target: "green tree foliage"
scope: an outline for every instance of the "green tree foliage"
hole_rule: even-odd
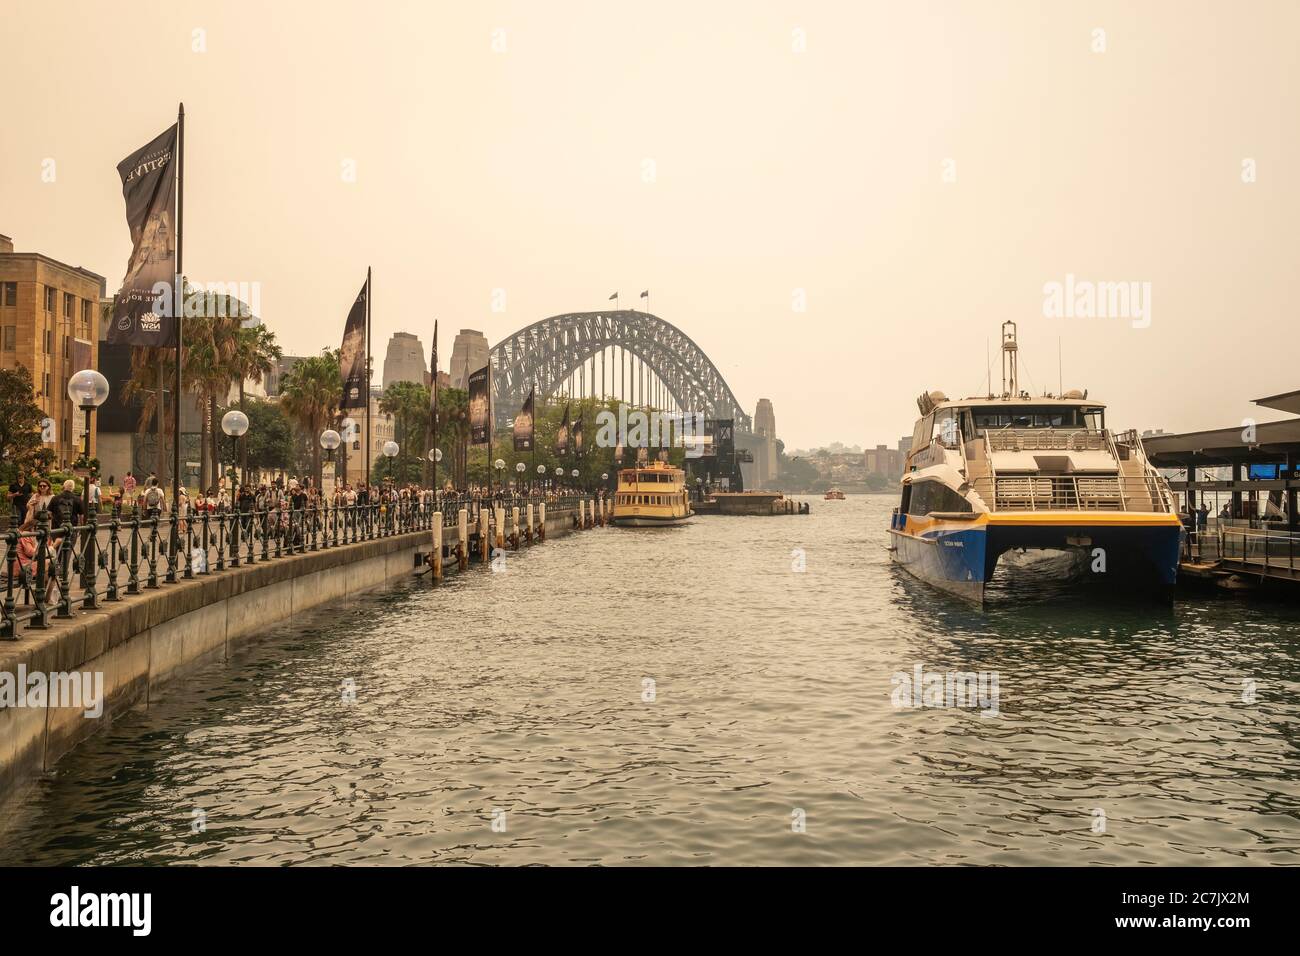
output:
[[[389,466],[398,482],[422,482],[426,479],[428,443],[430,392],[428,386],[408,381],[397,381],[386,388],[379,404],[379,410],[393,418],[395,440],[399,447],[399,453],[391,463],[384,460],[372,463],[372,481],[375,475],[387,475]]]
[[[294,463],[294,442],[293,425],[279,404],[254,400],[246,400],[240,407],[249,418],[250,426],[245,438],[248,469],[259,472],[267,472],[290,469]]]
[[[53,459],[52,451],[41,443],[41,421],[45,416],[40,407],[35,403],[33,385],[30,373],[24,366],[19,365],[12,369],[0,369],[0,449],[3,449],[6,473],[20,468],[25,471],[34,468],[45,470]],[[6,480],[13,480],[7,473]]]
[[[318,439],[319,435],[334,418],[341,395],[342,382],[337,351],[305,358],[292,367],[282,381],[280,403],[285,412],[296,425],[299,441],[311,444],[311,471],[318,488],[322,478],[322,453]]]

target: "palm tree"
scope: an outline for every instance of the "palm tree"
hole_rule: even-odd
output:
[[[206,488],[216,483],[219,458],[218,433],[218,402],[227,399],[234,376],[235,344],[240,324],[239,318],[215,307],[204,310],[209,314],[185,318],[183,369],[185,380],[198,392],[204,408],[200,464],[200,488]]]
[[[385,390],[379,404],[380,411],[393,416],[396,423],[396,431],[402,460],[399,464],[399,473],[406,478],[411,463],[417,459],[424,460],[427,449],[422,447],[428,432],[430,395],[428,387],[408,380],[391,383]]]
[[[260,383],[272,370],[275,364],[282,357],[282,350],[276,342],[274,333],[262,325],[252,326],[243,326],[236,332],[232,368],[238,384],[238,402],[241,409],[246,408],[245,382]],[[240,465],[241,472],[247,472],[247,442],[245,441],[242,449]]]
[[[460,489],[466,487],[467,453],[469,432],[468,411],[468,392],[463,389],[446,388],[439,390],[438,399],[435,447],[442,447],[451,467],[453,484]]]
[[[321,452],[318,436],[334,415],[341,398],[341,375],[336,351],[304,358],[292,367],[284,377],[281,388],[281,406],[304,434],[312,450],[312,465],[316,486],[320,487],[322,476]]]

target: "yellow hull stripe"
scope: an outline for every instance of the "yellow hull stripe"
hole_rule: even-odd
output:
[[[908,517],[906,533],[919,535],[931,530],[951,532],[978,528],[983,530],[989,527],[1176,527],[1182,524],[1176,514],[1166,513],[1075,511],[1058,511],[1054,512],[1023,512],[981,513],[969,520],[933,519]]]

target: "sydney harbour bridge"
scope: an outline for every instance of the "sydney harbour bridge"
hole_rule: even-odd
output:
[[[651,313],[630,310],[557,314],[521,329],[490,348],[494,408],[498,426],[513,416],[534,387],[539,400],[550,397],[610,397],[635,405],[660,409],[672,413],[699,413],[708,419],[734,419],[736,433],[751,433],[753,423],[713,362],[683,331]]]

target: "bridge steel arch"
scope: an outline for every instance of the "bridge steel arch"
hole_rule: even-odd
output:
[[[751,417],[746,414],[717,367],[690,337],[668,322],[652,314],[633,310],[614,311],[559,314],[539,321],[512,334],[491,348],[494,416],[499,426],[514,415],[535,385],[539,398],[551,395],[587,360],[614,346],[640,358],[662,382],[681,410],[703,413],[708,418],[734,420],[736,432],[752,431]]]

